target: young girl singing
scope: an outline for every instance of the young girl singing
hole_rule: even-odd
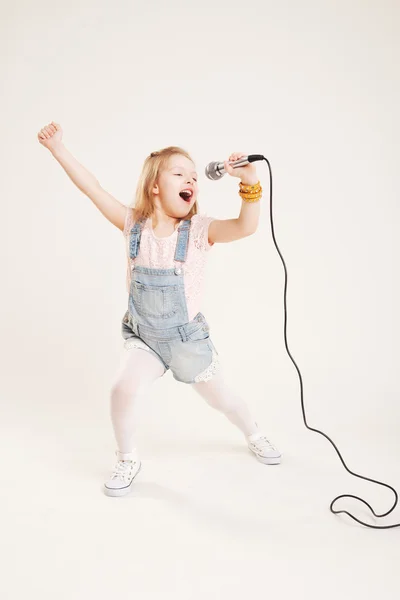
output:
[[[117,461],[109,479],[104,485],[105,494],[112,496],[121,496],[129,492],[141,465],[135,442],[135,407],[141,395],[146,393],[151,384],[169,370],[177,381],[188,384],[202,396],[209,405],[223,413],[244,434],[248,447],[263,464],[280,464],[281,455],[260,430],[245,401],[226,384],[216,349],[211,339],[209,325],[201,311],[203,274],[208,253],[214,244],[234,241],[255,233],[258,225],[262,190],[254,163],[235,169],[228,163],[243,157],[245,153],[233,153],[224,164],[226,172],[241,179],[239,188],[242,204],[239,217],[221,221],[198,212],[198,178],[193,161],[185,150],[174,146],[168,147],[147,156],[138,182],[134,207],[127,207],[102,188],[97,179],[80,164],[63,145],[61,125],[53,122],[38,132],[38,141],[51,152],[73,182],[95,205],[112,224],[122,231],[126,242],[128,306],[121,324],[124,347],[124,356],[111,391],[111,416],[117,447]]]

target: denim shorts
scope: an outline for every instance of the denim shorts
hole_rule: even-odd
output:
[[[210,380],[219,367],[218,353],[210,337],[210,328],[203,314],[199,313],[190,321],[183,325],[162,329],[156,329],[146,325],[138,324],[127,309],[122,321],[122,336],[125,340],[124,345],[125,349],[138,348],[150,352],[160,361],[165,369],[164,374],[169,368],[177,381],[184,383],[193,383]]]

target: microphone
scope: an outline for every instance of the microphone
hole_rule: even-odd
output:
[[[207,165],[205,171],[206,177],[212,180],[217,180],[223,177],[224,174],[226,173],[223,162],[212,162]],[[265,156],[258,154],[248,155],[248,156],[229,163],[233,168],[236,168],[244,166],[252,162],[264,160]]]

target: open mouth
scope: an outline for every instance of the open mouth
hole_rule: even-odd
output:
[[[186,203],[190,203],[190,202],[192,198],[193,194],[192,192],[188,190],[183,190],[185,191],[181,191],[179,195]]]

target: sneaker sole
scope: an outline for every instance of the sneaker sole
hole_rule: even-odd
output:
[[[269,458],[260,456],[250,449],[248,450],[253,454],[254,454],[258,461],[264,464],[273,465],[280,464],[282,456],[281,454],[279,457],[271,457]]]
[[[115,497],[119,497],[123,496],[127,494],[131,491],[133,482],[140,471],[141,469],[141,463],[140,463],[139,467],[132,479],[129,485],[125,487],[117,489],[109,488],[105,485],[104,486],[104,493],[108,496]]]

